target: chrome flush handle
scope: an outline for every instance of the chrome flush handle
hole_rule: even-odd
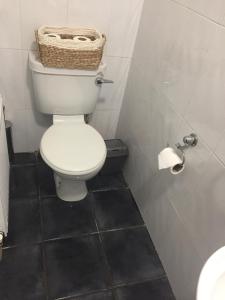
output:
[[[105,79],[102,77],[97,77],[95,81],[95,84],[99,86],[101,86],[103,84],[112,84],[115,82],[112,80]]]

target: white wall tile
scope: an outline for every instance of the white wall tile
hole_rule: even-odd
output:
[[[4,100],[7,117],[18,125],[15,131],[15,140],[14,138],[15,149],[19,151],[30,151],[38,147],[41,135],[48,122],[32,113],[35,109],[31,75],[28,65],[28,49],[35,49],[35,39],[34,30],[42,25],[59,26],[69,25],[94,27],[107,34],[107,45],[105,49],[105,54],[109,48],[111,56],[105,58],[108,65],[105,76],[116,81],[113,85],[103,87],[101,96],[96,109],[102,112],[96,112],[94,117],[95,123],[105,137],[112,138],[114,137],[126,82],[130,63],[130,59],[118,57],[121,56],[131,56],[138,26],[141,8],[143,0],[124,1],[122,4],[111,0],[88,0],[84,1],[78,0],[41,0],[37,1],[33,0],[16,0],[0,1],[0,31],[1,35],[0,48],[0,62],[1,66],[0,83],[0,92],[5,95]],[[22,118],[21,115],[31,114],[28,118]],[[129,38],[127,35],[127,26],[129,26]],[[26,127],[29,127],[30,133],[27,134]],[[19,139],[24,133],[26,137]],[[118,18],[115,25],[114,17]],[[19,49],[14,51],[8,48]],[[14,112],[20,111],[19,115]],[[130,31],[134,31],[132,35]]]
[[[137,50],[135,55],[139,60],[140,67],[144,69],[149,81],[155,85],[168,99],[172,104],[176,112],[182,115],[199,134],[213,150],[216,145],[223,130],[224,110],[224,92],[221,88],[225,79],[224,66],[224,52],[221,43],[223,43],[225,28],[221,27],[216,24],[212,25],[212,22],[200,17],[196,14],[172,2],[165,2],[164,6],[154,5],[149,13],[147,27],[155,29],[148,32],[148,35],[142,34],[138,37],[137,42],[143,45],[139,55]],[[170,17],[176,13],[176,18]],[[141,54],[146,59],[140,59]],[[160,39],[157,33],[160,31]],[[152,49],[150,54],[148,49]],[[160,22],[163,18],[164,22]]]
[[[1,169],[0,186],[1,208],[1,214],[0,229],[6,236],[8,232],[8,219],[9,197],[9,185],[10,169],[8,152],[6,135],[4,118],[2,106],[2,100],[0,95],[0,105],[1,107],[0,112],[1,116],[0,125],[0,142],[1,140],[0,147],[0,163]]]
[[[223,100],[225,95],[224,89],[222,87],[225,79],[224,64],[225,55],[221,44],[224,44],[225,40],[224,36],[225,32],[225,28],[217,26],[216,24],[212,26],[211,22],[202,19],[194,15],[192,24],[193,28],[193,43],[195,43],[195,53],[192,53],[193,60],[190,62],[196,70],[196,74],[194,75],[195,83],[192,87],[192,97],[190,100],[190,105],[185,116],[185,117],[191,125],[202,137],[209,146],[214,150],[224,129],[225,104]]]
[[[58,26],[65,26],[67,18],[67,0],[37,0],[39,1],[31,0],[21,0],[21,12],[22,34],[22,49],[29,49],[34,47],[34,43],[35,39],[34,31],[43,25]]]
[[[49,116],[42,115],[31,109],[26,109],[26,108],[22,110],[16,110],[12,111],[8,114],[8,118],[13,121],[12,128],[13,144],[15,152],[32,152],[40,148],[39,147],[42,135],[51,124],[53,119]]]
[[[102,57],[107,66],[104,76],[107,79],[113,80],[115,82],[112,84],[103,84],[101,90],[100,96],[97,105],[97,109],[102,110],[110,110],[108,109],[116,110],[114,109],[120,110],[122,102],[128,74],[130,64],[130,60],[126,58],[114,57]]]
[[[90,120],[89,124],[95,128],[97,130],[98,130],[101,135],[105,138],[107,138],[108,125],[108,121],[110,117],[110,113],[109,109],[108,111],[95,110],[95,111],[91,116],[90,114]]]
[[[111,13],[109,21],[110,26],[109,27],[109,32],[108,36],[109,42],[107,46],[107,55],[125,57],[131,57],[132,55],[134,44],[136,37],[140,16],[142,9],[143,4],[143,0],[124,0],[119,2],[119,5],[117,1],[111,1]]]
[[[20,0],[0,0],[0,48],[9,48],[20,49],[21,47],[21,41],[20,20]]]
[[[119,111],[107,110],[95,110],[93,114],[91,115],[90,116],[90,123],[88,123],[96,129],[96,130],[100,132],[104,139],[111,139],[115,137],[116,126],[118,121],[119,115]]]
[[[32,109],[28,109],[27,112],[26,116],[28,141],[29,141],[28,149],[31,153],[32,152],[38,149],[39,149],[41,139],[44,133],[47,129],[47,128],[51,126],[52,122],[52,116],[41,114]]]
[[[108,32],[109,23],[110,9],[110,0],[88,0],[84,1],[80,0],[69,0],[68,3],[68,24],[72,26],[78,26],[93,27],[104,33]]]
[[[166,269],[167,274],[171,281],[177,299],[188,300],[195,299],[195,292],[200,271],[204,263],[195,247],[190,236],[181,220],[176,214],[176,212],[169,202],[171,194],[167,192],[168,185],[168,179],[166,175],[159,174],[151,183],[151,186],[154,191],[152,194],[150,191],[151,203],[144,211],[144,214],[147,218],[147,225],[150,231],[158,252]],[[178,268],[180,272],[176,272]]]
[[[224,131],[220,138],[220,139],[217,146],[215,150],[215,153],[220,160],[221,160],[224,165],[225,165],[225,131]]]
[[[78,0],[69,0],[68,11],[68,25],[76,25],[95,27],[107,35],[107,41],[105,51],[106,55],[124,57],[131,57],[138,27],[141,12],[143,3],[143,0],[125,0],[119,3],[116,1],[106,0],[90,0],[86,1]]]
[[[22,110],[11,110],[9,114],[8,115],[9,119],[12,120],[12,134],[14,151],[17,153],[18,152],[27,152],[29,148],[28,131],[27,124],[26,119],[27,121],[27,115],[28,111],[24,109],[20,109]]]
[[[0,49],[0,63],[1,67],[0,76],[0,84],[2,88],[5,95],[4,101],[5,99],[6,110],[9,111],[17,109],[24,109],[25,103],[24,105],[23,88],[23,80],[24,76],[23,69],[22,50]]]
[[[107,134],[106,139],[111,139],[115,138],[117,127],[118,122],[120,113],[120,109],[116,110],[111,110],[110,118],[110,122],[108,122]]]
[[[201,240],[198,245],[200,249],[200,247],[205,259],[220,247],[224,246],[224,235],[221,229],[225,226],[225,210],[224,197],[225,175],[225,168],[223,164],[213,155],[212,155],[202,171],[201,181],[199,180],[199,190],[204,192],[200,195],[204,198],[204,204],[198,207],[202,210],[201,213],[202,218],[198,218],[198,222],[197,226],[201,226],[203,234]]]
[[[150,0],[145,1],[135,48],[133,56],[116,136],[123,139],[128,145],[130,154],[125,170],[126,179],[133,192],[168,275],[178,300],[194,300],[199,273],[206,259],[218,248],[224,245],[225,210],[224,201],[225,169],[225,101],[224,76],[225,28],[198,13],[179,4],[183,2],[191,2],[196,7],[201,2],[204,9],[213,5],[215,14],[219,19],[222,2],[217,1],[210,4],[210,1],[187,1]],[[157,170],[157,155],[161,149],[165,147],[167,142],[172,146],[177,142],[182,142],[182,137],[192,132],[198,133],[199,139],[198,145],[185,151],[186,161],[184,172],[176,176],[172,176],[168,170],[161,171]]]
[[[175,0],[178,2],[197,12],[210,19],[214,20],[214,21],[224,25],[225,23],[225,13],[224,15],[225,8],[225,4],[223,0],[213,0],[215,1],[207,0]]]
[[[25,108],[29,110],[33,109],[34,111],[35,107],[35,102],[33,88],[32,75],[31,71],[29,67],[29,60],[28,55],[29,57],[29,51],[27,50],[23,50],[22,52],[23,70],[23,88],[24,100]]]

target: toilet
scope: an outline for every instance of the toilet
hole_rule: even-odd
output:
[[[202,269],[199,279],[197,289],[197,295],[196,300],[224,300],[225,298],[225,247],[222,247],[213,253],[208,259]]]
[[[53,124],[46,131],[41,139],[40,152],[43,159],[49,167],[53,170],[56,187],[57,196],[61,199],[67,201],[78,201],[84,199],[87,194],[86,180],[92,178],[100,171],[104,164],[106,157],[106,145],[101,135],[91,126],[85,123],[85,115],[93,112],[95,108],[99,95],[105,65],[101,64],[98,69],[93,71],[79,70],[73,70],[43,67],[34,51],[29,52],[29,67],[32,73],[32,77],[35,102],[38,111],[45,114],[49,114],[53,116]]]

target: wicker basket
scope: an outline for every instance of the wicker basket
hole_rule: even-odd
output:
[[[97,30],[89,28],[78,28],[56,27],[41,27],[35,32],[41,61],[44,66],[49,67],[92,70],[97,69],[101,61],[103,53],[103,49],[106,41],[106,38],[104,34],[100,34]]]

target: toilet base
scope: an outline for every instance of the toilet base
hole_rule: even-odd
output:
[[[68,179],[68,177],[63,178],[65,177],[60,176],[56,173],[54,173],[54,177],[56,186],[56,192],[58,197],[62,200],[70,202],[74,202],[82,200],[86,197],[87,193],[88,193],[85,181],[80,181],[76,180]]]

